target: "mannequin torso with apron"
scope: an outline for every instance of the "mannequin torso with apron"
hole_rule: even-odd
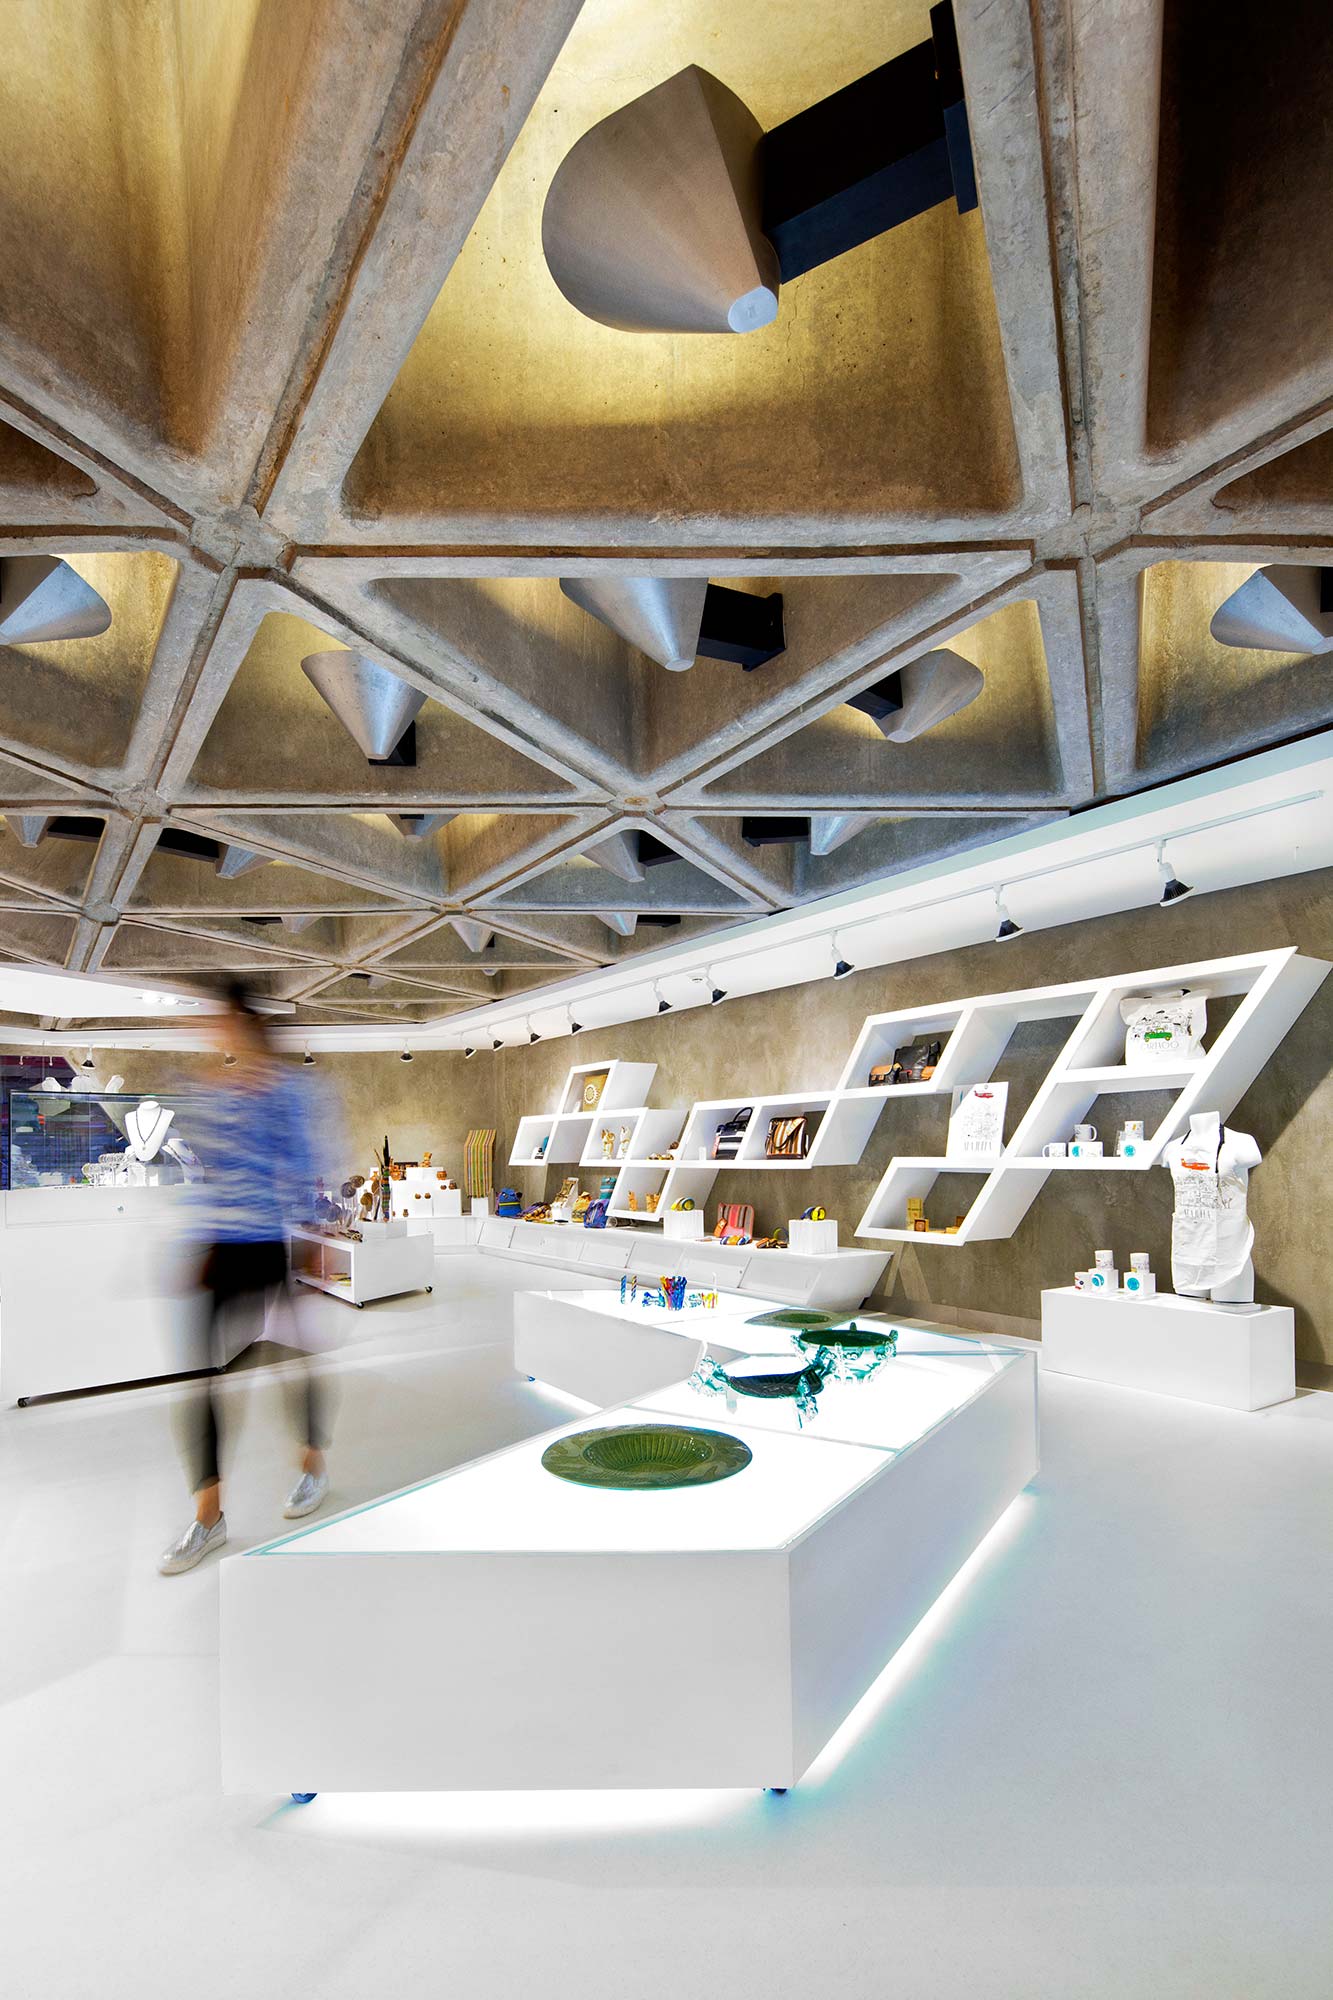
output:
[[[1172,1281],[1178,1295],[1210,1294],[1215,1304],[1253,1304],[1254,1273],[1251,1255],[1255,1235],[1247,1213],[1248,1172],[1262,1159],[1259,1147],[1252,1136],[1221,1127],[1218,1113],[1193,1113],[1188,1134],[1164,1148],[1162,1162],[1172,1173],[1175,1195],[1172,1241]]]

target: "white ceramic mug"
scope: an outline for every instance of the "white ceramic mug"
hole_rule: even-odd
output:
[[[1042,1150],[1042,1156],[1048,1158],[1065,1157],[1067,1149],[1066,1142],[1054,1142],[1044,1146]]]
[[[1088,1142],[1097,1140],[1099,1135],[1096,1127],[1090,1124],[1076,1124],[1074,1134],[1075,1141]]]

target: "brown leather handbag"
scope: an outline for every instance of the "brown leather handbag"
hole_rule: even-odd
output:
[[[770,1120],[765,1146],[766,1157],[800,1159],[806,1157],[809,1147],[808,1119],[804,1113]]]

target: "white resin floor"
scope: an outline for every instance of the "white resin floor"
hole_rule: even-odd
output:
[[[658,1996],[897,1996],[907,2000],[1326,2000],[1333,1987],[1333,1734],[1327,1721],[1333,1641],[1333,1396],[1314,1393],[1255,1417],[1050,1377],[1043,1381],[1043,1469],[814,1773],[785,1799],[749,1793],[322,1797],[304,1809],[274,1798],[222,1797],[217,1782],[216,1559],[181,1579],[158,1578],[153,1558],[188,1515],[170,1431],[171,1388],[128,1391],[0,1412],[0,1992],[3,2000],[106,2000],[541,1996],[541,2000],[658,2000]],[[439,1259],[435,1297],[351,1311],[324,1299],[317,1308],[349,1343],[336,1358],[341,1398],[331,1506],[353,1503],[556,1422],[567,1410],[512,1374],[509,1295],[556,1279],[469,1255]],[[249,1405],[227,1507],[234,1550],[275,1534],[291,1462],[277,1381],[252,1371],[231,1392]],[[699,1729],[724,1728],[700,1681]]]

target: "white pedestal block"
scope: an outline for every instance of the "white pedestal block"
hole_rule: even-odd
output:
[[[1042,1368],[1130,1388],[1146,1389],[1250,1412],[1290,1398],[1295,1394],[1294,1313],[1290,1307],[1264,1306],[1228,1308],[1168,1293],[1145,1298],[1094,1295],[1067,1287],[1042,1292]]]
[[[492,1198],[488,1196],[470,1197],[471,1212],[474,1216],[487,1217],[492,1213]]]
[[[836,1252],[838,1248],[838,1224],[836,1219],[811,1220],[791,1219],[788,1224],[790,1248],[791,1252],[798,1255],[827,1254]]]
[[[704,1214],[702,1208],[688,1211],[665,1211],[662,1216],[663,1234],[665,1239],[680,1241],[702,1241],[704,1234]]]

